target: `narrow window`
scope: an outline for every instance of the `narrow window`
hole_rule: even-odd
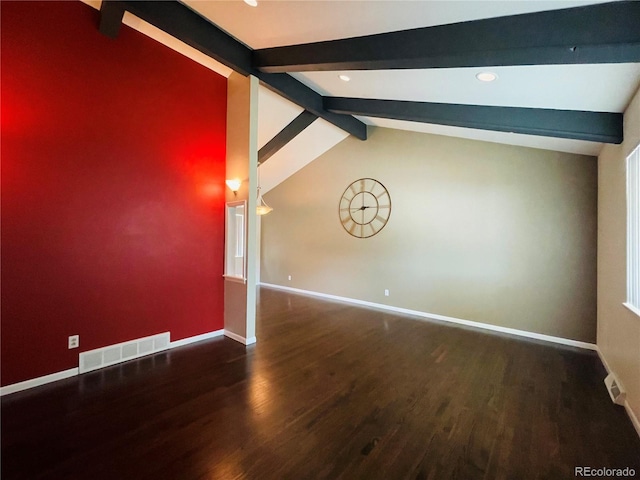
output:
[[[627,158],[627,300],[625,304],[628,308],[640,316],[640,144]]]
[[[227,203],[226,208],[225,256],[225,277],[241,281],[245,281],[245,253],[246,201]]]

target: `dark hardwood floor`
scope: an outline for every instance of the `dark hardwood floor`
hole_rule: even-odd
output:
[[[247,348],[232,340],[221,337],[2,398],[2,480],[83,479],[137,480],[150,479],[462,479],[574,479],[574,466],[633,468],[640,479],[640,441],[623,408],[612,405],[602,381],[606,373],[595,353],[402,317],[398,315],[264,289],[260,293],[258,344]]]

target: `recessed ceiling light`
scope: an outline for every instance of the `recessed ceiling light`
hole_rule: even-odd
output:
[[[245,3],[253,7],[256,7],[258,5],[258,1],[256,0],[244,0]]]
[[[349,82],[350,81],[350,77],[346,75],[342,74],[340,76],[339,74],[339,79],[340,79],[345,82]]]
[[[485,82],[490,82],[495,81],[498,77],[495,73],[489,72],[483,72],[476,74],[476,78],[480,81]]]

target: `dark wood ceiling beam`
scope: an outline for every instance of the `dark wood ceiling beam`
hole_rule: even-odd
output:
[[[353,117],[329,112],[324,109],[321,95],[287,74],[268,74],[255,69],[251,64],[251,49],[247,47],[184,5],[176,1],[114,1],[104,0],[101,8],[100,31],[112,37],[116,37],[122,18],[120,11],[127,11],[243,75],[253,75],[260,79],[267,87],[305,109],[335,125],[350,134],[362,140],[367,138],[366,125]]]
[[[99,31],[103,34],[111,38],[116,38],[119,33],[125,11],[124,5],[119,1],[112,1],[108,2],[103,2],[101,6],[100,13]]]
[[[262,71],[274,73],[312,71],[473,67],[521,65],[619,63],[640,62],[640,1],[617,1],[616,2],[487,19],[337,40],[253,50],[253,65]]]
[[[589,112],[581,111],[510,107],[467,105],[353,98],[325,97],[324,106],[328,110],[336,113],[384,118],[496,131],[620,144],[623,138],[623,115],[619,113]]]
[[[260,72],[256,70],[254,75],[258,77],[264,84],[268,88],[294,103],[304,108],[308,111],[362,140],[367,140],[367,129],[366,125],[353,117],[349,115],[338,114],[325,110],[323,102],[323,97],[288,74],[272,74]]]
[[[258,151],[258,162],[262,164],[292,140],[318,118],[315,114],[307,111],[303,111],[266,144]]]

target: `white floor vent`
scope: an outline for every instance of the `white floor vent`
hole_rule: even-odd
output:
[[[617,380],[614,375],[611,373],[605,378],[604,382],[611,398],[614,403],[620,405],[624,405],[626,398],[626,393],[619,384]]]
[[[83,373],[109,366],[168,349],[170,341],[170,332],[167,332],[159,334],[129,341],[80,353],[79,358],[79,373]]]

